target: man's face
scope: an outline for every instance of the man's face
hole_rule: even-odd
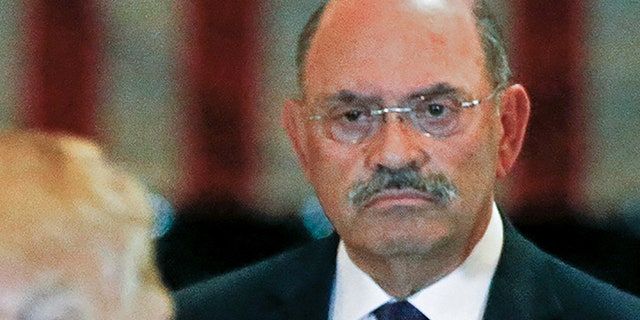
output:
[[[498,152],[502,129],[496,101],[488,100],[474,108],[461,110],[459,117],[462,127],[446,137],[425,134],[412,124],[407,114],[390,113],[379,117],[380,125],[370,135],[358,142],[340,141],[325,128],[322,120],[310,120],[309,116],[324,115],[339,100],[375,102],[385,106],[397,106],[424,92],[438,91],[440,87],[464,101],[484,98],[492,92],[485,69],[485,62],[472,14],[465,1],[409,0],[374,1],[368,0],[346,0],[329,3],[308,52],[304,77],[304,101],[291,102],[285,109],[285,123],[296,148],[303,170],[314,187],[326,213],[349,249],[375,255],[453,253],[466,254],[484,231],[491,212],[493,193],[499,159]],[[409,187],[403,183],[416,173],[433,178],[450,192],[451,198]],[[403,178],[358,197],[376,175],[392,181],[397,172],[404,174]]]

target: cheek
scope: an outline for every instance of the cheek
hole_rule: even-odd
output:
[[[348,192],[357,178],[361,175],[363,159],[359,154],[355,148],[339,145],[330,141],[324,141],[320,140],[310,144],[311,148],[310,159],[309,163],[310,167],[310,182],[314,187],[323,205],[332,207],[346,205]]]
[[[486,130],[478,130],[474,135],[470,135],[449,144],[445,150],[441,153],[446,159],[442,161],[450,166],[447,170],[454,182],[458,187],[462,198],[488,192],[492,192],[496,177],[497,159],[498,146],[495,135],[495,130],[491,127]]]

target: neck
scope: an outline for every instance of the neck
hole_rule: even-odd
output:
[[[347,246],[347,251],[351,259],[361,270],[370,275],[375,282],[388,294],[398,299],[403,299],[408,297],[428,286],[434,283],[454,270],[463,262],[467,255],[451,255],[444,257],[426,257],[422,255],[399,255],[391,257],[377,257],[362,253],[357,250],[351,250]]]

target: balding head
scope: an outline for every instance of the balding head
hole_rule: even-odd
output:
[[[465,5],[467,9],[472,11],[478,33],[482,46],[485,58],[485,65],[492,84],[497,87],[506,87],[510,83],[512,75],[504,42],[497,22],[487,3],[487,0],[482,0],[472,1],[468,0],[457,3],[454,0],[454,5]],[[305,74],[307,63],[307,55],[312,42],[316,34],[318,27],[327,7],[333,3],[328,4],[324,4],[317,9],[312,15],[305,26],[298,40],[296,63],[298,74],[298,81],[300,89],[305,92]],[[447,9],[451,1],[443,0],[410,0],[405,2],[404,6],[409,10],[422,11],[431,11],[435,12]],[[362,5],[368,6],[376,4],[368,2]],[[384,3],[385,8],[388,3]]]

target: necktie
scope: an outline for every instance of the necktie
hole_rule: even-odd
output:
[[[387,303],[375,310],[373,312],[377,320],[429,320],[428,318],[412,305],[406,301],[401,301],[397,302],[393,302]]]

